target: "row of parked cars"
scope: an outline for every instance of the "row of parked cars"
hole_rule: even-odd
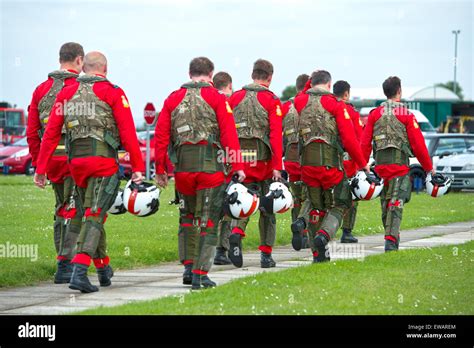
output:
[[[444,133],[437,133],[435,128],[431,124],[428,119],[421,111],[413,109],[409,109],[415,116],[425,139],[429,154],[432,159],[434,168],[439,172],[444,174],[451,178],[452,182],[451,189],[457,191],[464,189],[474,189],[474,134]],[[411,158],[410,163],[410,175],[412,179],[413,189],[418,190],[422,189],[426,175],[416,158]],[[368,115],[374,107],[364,107],[360,109],[361,119],[364,124],[367,122]]]
[[[419,110],[409,110],[414,113],[424,135],[428,150],[437,171],[449,176],[452,180],[452,190],[474,189],[474,134],[457,134],[444,133],[438,134],[427,118]],[[0,147],[0,172],[15,174],[33,174],[34,170],[31,164],[31,157],[25,137],[8,146]],[[416,158],[412,158],[410,164],[410,175],[415,189],[420,189],[424,182],[425,174]],[[123,176],[128,177],[131,173],[131,168],[129,154],[122,150],[119,154],[120,169]],[[150,168],[153,177],[155,168],[154,138],[154,132],[150,132]],[[146,161],[146,132],[137,132],[143,160]],[[365,123],[369,110],[361,108],[361,119]],[[173,176],[174,167],[172,163],[168,161],[167,166],[168,175]]]
[[[22,174],[31,175],[35,172],[32,166],[32,158],[29,152],[28,145],[25,137],[8,146],[0,146],[0,173],[7,174]],[[120,171],[123,177],[128,178],[131,174],[131,167],[129,153],[123,150],[119,150],[119,159]],[[137,132],[138,138],[143,160],[144,162],[146,159],[146,132]],[[154,135],[152,131],[149,138],[151,138],[150,145],[151,150],[150,163],[151,174],[154,175],[155,167],[154,163],[155,158],[154,151]],[[169,176],[173,176],[174,169],[173,164],[169,161],[167,164],[167,169]]]

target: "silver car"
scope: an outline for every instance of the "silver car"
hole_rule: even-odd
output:
[[[464,153],[446,156],[440,159],[436,165],[436,170],[450,177],[452,181],[452,190],[470,189],[474,189],[474,146],[472,146]]]

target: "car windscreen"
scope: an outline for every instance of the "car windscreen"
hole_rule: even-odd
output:
[[[435,128],[428,122],[420,122],[419,125],[422,132],[436,132]]]
[[[28,146],[27,142],[26,137],[24,138],[22,138],[12,144],[12,146]]]
[[[470,152],[474,152],[474,137],[467,137],[469,138],[465,138],[467,145],[467,147]]]
[[[455,154],[466,153],[468,147],[466,142],[466,138],[460,137],[455,137],[451,138],[449,137],[443,138],[445,137],[438,139],[438,144],[434,154],[434,156],[448,155]]]
[[[430,144],[431,144],[433,139],[431,138],[426,137],[424,138],[427,149],[430,149]]]

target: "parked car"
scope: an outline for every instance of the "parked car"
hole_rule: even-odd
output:
[[[30,154],[27,142],[26,137],[19,140],[8,146],[0,148],[0,172],[5,174],[10,173],[31,175],[34,173],[34,169],[31,165],[32,158]]]
[[[434,133],[436,133],[436,130],[432,125],[428,119],[421,111],[414,109],[408,109],[415,117],[418,123],[423,134]],[[367,123],[369,113],[374,109],[376,108],[374,107],[362,107],[360,110],[360,116],[361,120],[364,125]]]
[[[433,166],[435,169],[438,165],[438,161],[446,157],[466,153],[474,144],[474,134],[459,134],[442,133],[438,134],[425,134],[425,140],[429,154],[433,162]],[[414,184],[414,189],[422,189],[426,175],[424,171],[416,158],[410,158],[410,175]],[[420,180],[416,180],[418,177]]]
[[[128,178],[131,174],[131,170],[130,157],[128,152],[121,150],[123,151],[119,151],[119,164],[121,168],[121,172],[122,176]],[[154,177],[155,171],[155,151],[154,134],[154,130],[150,130],[150,169],[151,177]],[[146,162],[146,131],[142,131],[137,133],[138,139],[143,161]],[[174,176],[174,165],[168,158],[167,163],[167,170],[169,178]]]
[[[465,153],[444,157],[437,162],[436,169],[437,171],[450,177],[452,181],[451,189],[457,191],[463,189],[474,189],[474,146],[470,146]]]

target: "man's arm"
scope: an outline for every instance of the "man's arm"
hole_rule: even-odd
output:
[[[118,88],[114,89],[115,93],[112,105],[112,110],[119,132],[121,143],[126,151],[129,153],[133,173],[144,171],[144,165],[136,133],[136,129],[134,123],[133,118],[128,101],[122,89]]]
[[[163,107],[161,111],[155,128],[155,158],[156,166],[155,166],[157,174],[167,174],[166,164],[166,160],[168,155],[168,147],[170,142],[171,128],[171,111],[169,108],[169,97],[164,103]]]
[[[375,119],[374,111],[372,110],[369,115],[367,123],[363,131],[361,139],[361,147],[363,154],[365,160],[368,161],[369,160],[372,149],[373,127],[374,127]]]
[[[337,101],[335,98],[329,96],[321,98],[321,102],[324,108],[332,114],[334,115],[342,144],[344,148],[355,162],[360,169],[367,165],[367,161],[365,161],[358,141],[355,132],[352,120],[348,111],[347,111],[345,103]]]
[[[354,109],[352,105],[348,105],[348,110],[350,114],[352,120],[355,133],[357,140],[360,141],[361,139],[362,134],[363,130],[362,123],[360,119],[360,114]]]
[[[62,92],[60,92],[57,97],[49,116],[48,125],[43,136],[37,162],[36,173],[40,175],[46,175],[46,167],[61,138],[63,123],[64,125],[64,115],[63,111],[64,105],[67,100],[67,96]]]
[[[240,153],[240,145],[237,133],[233,116],[232,110],[229,104],[224,96],[216,93],[217,99],[217,104],[215,110],[220,131],[220,141],[222,145],[228,153],[232,151],[235,155],[229,158],[236,158],[236,162],[232,162],[232,169],[235,171],[243,170],[243,165],[241,160],[241,156],[236,155]]]
[[[40,150],[41,140],[38,132],[42,129],[41,122],[39,118],[38,103],[38,89],[36,89],[33,94],[31,102],[28,108],[28,119],[27,124],[26,135],[30,153],[32,157],[32,166],[35,167],[37,166],[37,162],[38,156]]]
[[[402,121],[405,125],[407,132],[408,139],[414,154],[415,155],[425,171],[427,172],[432,171],[433,167],[431,159],[429,155],[423,135],[414,115],[408,111],[404,111],[406,114],[406,116],[398,116],[396,117],[405,119]]]
[[[282,147],[283,143],[282,134],[282,116],[281,103],[279,99],[272,96],[268,96],[268,98],[271,98],[267,104],[266,109],[268,113],[269,117],[269,122],[270,130],[269,139],[273,154],[272,161],[273,170],[280,171],[282,170],[282,154],[283,150]]]

